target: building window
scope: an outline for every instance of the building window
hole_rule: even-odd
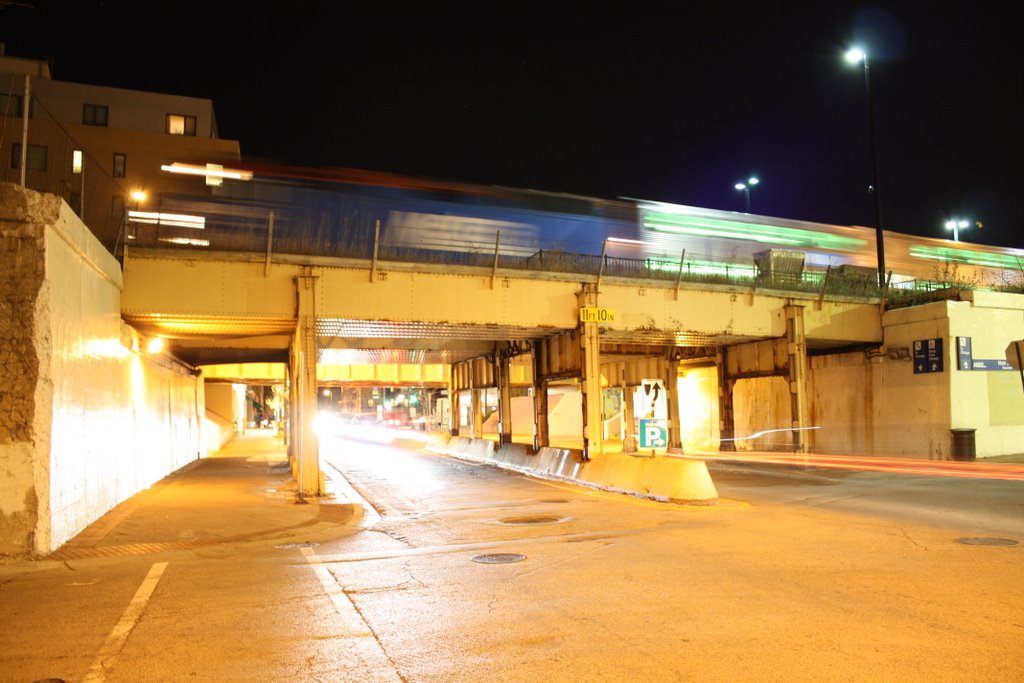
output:
[[[120,195],[115,195],[112,197],[111,212],[111,219],[120,221],[124,219],[125,215],[125,198]]]
[[[88,125],[106,127],[108,124],[108,107],[104,105],[83,104],[83,117],[82,121],[84,125]]]
[[[27,150],[27,170],[40,171],[46,171],[47,167],[47,147],[42,145],[35,145],[29,144]],[[22,146],[19,142],[12,145],[11,168],[16,169],[20,168]]]
[[[23,97],[19,95],[0,94],[0,116],[18,117],[22,116],[22,107]]]
[[[196,116],[173,114],[167,114],[167,133],[174,135],[196,136],[197,120]]]
[[[124,178],[126,169],[126,153],[114,153],[113,158],[113,177],[120,178]]]
[[[73,174],[79,175],[83,172],[84,161],[83,152],[82,150],[73,150],[72,167]]]

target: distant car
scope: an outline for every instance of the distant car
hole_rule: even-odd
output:
[[[390,427],[409,427],[411,424],[411,419],[406,411],[396,410],[384,412],[379,422],[382,425]]]

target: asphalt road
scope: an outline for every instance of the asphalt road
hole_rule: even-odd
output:
[[[427,454],[417,442],[394,442],[370,433],[322,440],[326,472],[338,482],[342,473],[365,507],[328,533],[311,534],[308,543],[227,543],[156,555],[98,559],[0,573],[0,680],[235,681],[1019,681],[1024,665],[1024,483],[712,464],[711,470],[723,502],[713,507],[680,507],[558,484]],[[1004,539],[1017,545],[964,544],[962,538]]]

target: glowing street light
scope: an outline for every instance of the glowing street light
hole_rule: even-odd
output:
[[[868,55],[864,50],[859,47],[855,47],[846,52],[846,60],[852,64],[862,63],[863,67],[865,84],[868,106],[868,118],[870,145],[872,159],[873,181],[871,191],[874,199],[877,256],[879,287],[884,288],[886,273],[884,251],[883,224],[879,172],[879,159],[874,120],[874,105],[870,83],[870,75]]]
[[[739,191],[743,191],[745,196],[745,213],[750,213],[750,195],[751,189],[759,183],[759,179],[755,176],[751,176],[745,183],[741,182],[735,184],[735,189]]]
[[[959,242],[959,230],[965,229],[971,227],[971,223],[969,220],[953,218],[946,221],[945,226],[946,230],[952,230],[953,236],[953,241]]]

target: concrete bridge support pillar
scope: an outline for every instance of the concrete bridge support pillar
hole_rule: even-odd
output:
[[[665,370],[663,374],[663,383],[666,389],[666,395],[668,422],[668,447],[672,449],[682,449],[681,428],[679,381],[678,375],[679,369],[679,361],[668,360],[665,364]]]
[[[802,305],[785,305],[788,353],[789,359],[789,381],[793,435],[793,443],[796,451],[806,453],[810,450],[810,428],[807,376],[807,349]]]
[[[483,438],[484,389],[472,388],[471,393],[471,437],[475,439],[479,439]]]
[[[541,448],[550,446],[549,434],[548,405],[548,384],[544,377],[545,362],[543,357],[547,352],[546,347],[539,341],[534,341],[533,346],[533,414],[534,418],[533,435],[533,447],[536,452]]]
[[[623,395],[623,414],[624,432],[622,444],[623,452],[631,453],[637,451],[638,446],[635,428],[635,418],[634,397],[637,387],[634,385],[628,385],[625,379],[626,373],[623,371],[623,378],[621,383],[621,387]]]
[[[735,424],[733,406],[733,389],[736,382],[728,376],[727,357],[728,351],[727,347],[720,347],[716,355],[716,365],[718,373],[719,408],[719,419],[720,441],[719,450],[723,452],[736,452],[735,437]]]
[[[506,354],[499,353],[495,355],[495,376],[497,381],[499,414],[498,427],[498,446],[512,443],[511,404],[511,386],[510,365],[511,359]]]
[[[587,461],[593,453],[601,453],[603,449],[602,407],[601,394],[600,371],[599,331],[597,322],[580,322],[580,339],[582,355],[583,421],[584,440],[583,457]],[[585,284],[582,291],[578,294],[579,307],[597,308],[598,291],[596,284]]]
[[[453,366],[449,381],[448,398],[449,396],[449,427],[450,435],[454,437],[459,435],[461,420],[460,389],[456,377],[455,367]]]
[[[291,361],[290,375],[292,380],[291,399],[293,407],[292,434],[290,454],[293,472],[302,495],[316,496],[321,494],[318,442],[313,426],[313,420],[317,411],[316,336],[315,296],[317,277],[302,275],[295,278],[297,297],[297,326],[290,353]]]

